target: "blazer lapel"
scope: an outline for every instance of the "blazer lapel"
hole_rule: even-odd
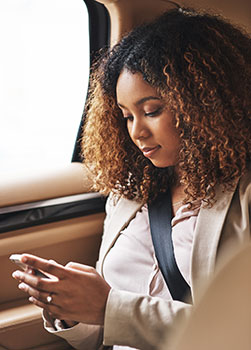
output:
[[[216,194],[216,203],[210,208],[202,207],[199,213],[194,236],[191,264],[191,271],[192,291],[197,290],[196,285],[200,284],[210,276],[214,270],[215,267],[217,250],[223,226],[235,190],[223,192],[219,188]]]
[[[115,208],[111,218],[110,222],[106,228],[106,233],[104,236],[100,252],[100,256],[99,259],[101,264],[100,269],[103,276],[103,266],[104,260],[107,254],[114,244],[123,229],[127,227],[131,220],[135,217],[137,213],[143,205],[143,203],[135,201],[124,199],[126,198],[120,198]]]

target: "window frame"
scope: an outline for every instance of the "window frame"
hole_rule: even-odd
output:
[[[89,17],[89,37],[90,63],[90,68],[98,53],[102,48],[109,47],[110,43],[110,17],[106,7],[102,4],[92,0],[83,0],[86,5]],[[72,162],[82,162],[81,153],[81,139],[85,115],[83,111],[83,116],[80,123],[74,148],[72,158]],[[87,96],[88,98],[88,91]]]

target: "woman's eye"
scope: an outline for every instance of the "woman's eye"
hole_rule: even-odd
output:
[[[151,112],[147,112],[147,114],[145,111],[145,116],[147,116],[151,117],[159,115],[162,111],[164,109],[161,107]]]

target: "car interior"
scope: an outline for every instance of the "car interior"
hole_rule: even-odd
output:
[[[105,199],[101,194],[92,191],[92,180],[90,175],[83,165],[80,153],[80,141],[84,116],[81,123],[76,133],[76,144],[71,146],[73,154],[71,163],[64,167],[47,171],[25,175],[2,176],[0,184],[0,253],[1,275],[0,304],[0,350],[66,350],[71,349],[68,343],[44,330],[40,309],[28,302],[26,295],[17,288],[17,282],[10,276],[16,267],[8,258],[13,253],[29,253],[57,261],[62,264],[72,261],[95,266],[101,241],[104,217]],[[89,20],[90,60],[92,62],[101,48],[112,46],[120,39],[122,35],[141,23],[152,20],[160,14],[176,5],[170,1],[157,0],[82,0],[88,11]],[[201,8],[221,14],[250,32],[251,26],[251,4],[249,0],[176,0],[180,5]],[[180,350],[195,349],[208,349],[201,344],[187,343],[186,339],[192,339],[201,316],[205,311],[199,309],[191,326],[186,325],[183,332],[184,338],[176,341],[174,349]],[[228,349],[222,342],[221,349]],[[247,349],[246,344],[244,345],[238,349]],[[221,297],[226,296],[226,289]],[[233,259],[230,264],[235,264]]]

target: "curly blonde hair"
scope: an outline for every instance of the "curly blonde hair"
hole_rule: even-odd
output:
[[[214,202],[216,186],[220,185],[223,190],[229,190],[246,171],[250,160],[251,142],[250,104],[251,98],[251,72],[250,68],[251,54],[250,38],[240,29],[233,26],[221,17],[197,12],[192,9],[175,9],[164,14],[153,22],[136,28],[122,39],[117,45],[103,55],[93,69],[82,142],[82,152],[85,163],[94,175],[95,183],[94,188],[107,195],[111,191],[130,199],[136,199],[146,202],[153,199],[161,192],[165,192],[168,186],[176,181],[177,173],[171,168],[156,168],[131,141],[123,118],[116,101],[116,86],[119,75],[125,68],[133,73],[141,73],[145,81],[157,90],[174,116],[175,124],[181,139],[178,167],[179,171],[178,176],[180,182],[185,186],[186,202],[200,198],[210,204]]]

